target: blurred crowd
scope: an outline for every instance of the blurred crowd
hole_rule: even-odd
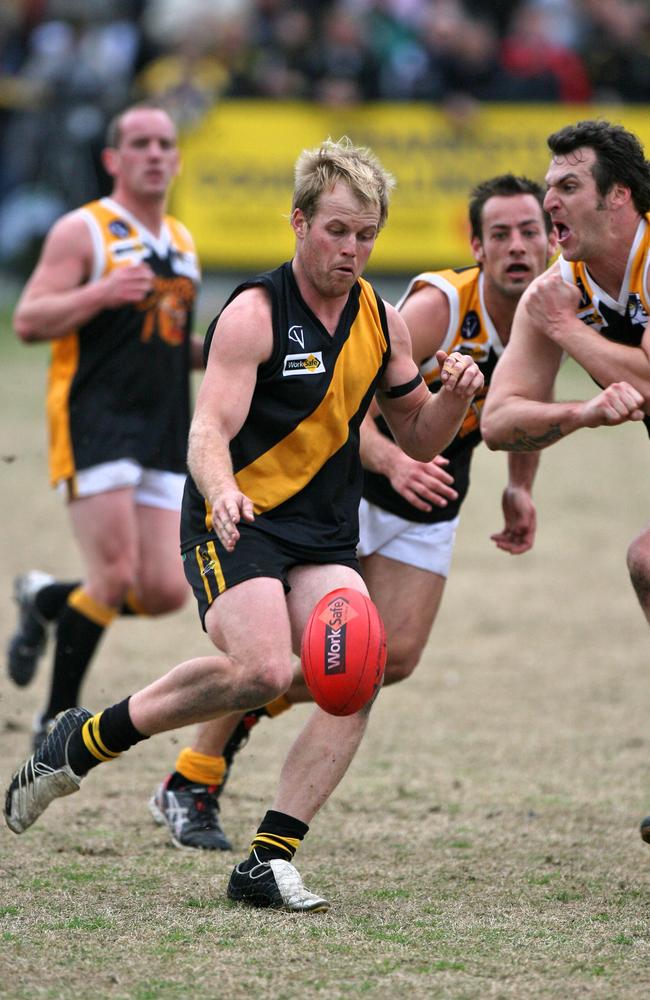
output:
[[[163,101],[184,128],[189,128],[221,98],[301,99],[335,106],[368,101],[423,101],[449,108],[479,101],[572,102],[650,102],[650,3],[646,0],[329,0],[25,0],[2,0],[0,7],[0,264],[17,259],[31,232],[45,230],[61,212],[105,192],[106,181],[98,161],[107,121],[130,100],[151,98]]]

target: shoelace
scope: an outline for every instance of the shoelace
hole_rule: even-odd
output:
[[[219,825],[217,817],[219,811],[217,801],[214,793],[206,790],[196,791],[192,790],[192,797],[191,816],[199,821],[201,828],[206,829],[217,829]]]

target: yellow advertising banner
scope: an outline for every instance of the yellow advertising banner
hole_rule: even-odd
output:
[[[603,117],[627,126],[650,150],[650,118],[646,107],[604,107],[565,105],[483,105],[461,118],[452,118],[439,109],[419,104],[375,104],[348,108],[261,101],[225,101],[216,106],[196,128],[182,135],[183,170],[175,185],[171,209],[193,232],[204,268],[254,271],[274,266],[293,255],[293,236],[289,225],[294,163],[301,150],[317,146],[324,138],[348,135],[356,145],[369,146],[398,180],[386,227],[379,237],[372,258],[372,272],[405,273],[446,266],[460,266],[469,262],[467,204],[470,188],[484,179],[508,171],[542,181],[550,159],[545,139],[550,132],[583,118]]]

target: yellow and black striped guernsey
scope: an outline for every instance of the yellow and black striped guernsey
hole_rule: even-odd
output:
[[[361,493],[362,471],[359,456],[359,428],[389,357],[390,345],[384,304],[371,285],[360,278],[352,289],[332,337],[301,297],[289,262],[238,286],[229,302],[246,289],[260,285],[267,289],[272,303],[273,349],[270,359],[260,366],[247,420],[231,444],[233,467],[240,490],[253,501],[256,515],[253,527],[299,546],[333,549],[356,547],[358,539],[358,507]],[[213,536],[210,509],[189,476],[183,505],[182,546],[184,551]],[[208,331],[205,347],[207,356],[217,320]]]
[[[152,235],[118,203],[107,197],[79,209],[90,229],[93,245],[93,271],[88,280],[96,281],[125,263],[145,262],[154,271],[154,287],[142,302],[105,310],[52,344],[47,403],[50,435],[50,473],[53,484],[66,480],[73,496],[76,471],[106,462],[129,457],[146,468],[181,473],[185,472],[190,413],[189,383],[191,330],[194,304],[200,275],[193,243],[187,231],[173,217],[166,216],[159,238]]]

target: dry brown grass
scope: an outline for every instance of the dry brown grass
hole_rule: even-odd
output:
[[[244,851],[269,798],[284,751],[305,715],[304,707],[259,726],[239,761],[223,801],[224,822],[236,845],[236,854],[213,857],[176,852],[149,819],[147,797],[172,763],[184,733],[162,735],[90,776],[79,795],[57,804],[22,838],[0,829],[0,997],[16,998],[275,998],[364,996],[430,998],[637,998],[649,987],[650,850],[638,838],[638,820],[650,808],[648,631],[627,580],[624,557],[627,543],[648,517],[647,441],[641,426],[577,434],[544,454],[536,492],[540,524],[536,550],[514,559],[494,550],[488,536],[501,522],[499,503],[506,457],[479,450],[443,609],[420,670],[410,682],[384,692],[375,707],[368,736],[346,780],[315,823],[298,860],[307,884],[333,898],[330,914],[307,917],[234,908],[223,896],[230,867]],[[75,577],[79,568],[64,512],[45,484],[42,420],[43,351],[8,348],[3,356],[2,497],[0,636],[7,637],[15,619],[9,597],[12,575],[30,565]],[[190,608],[159,623],[120,621],[108,636],[86,685],[85,702],[93,709],[116,700],[177,661],[206,648]],[[28,689],[18,690],[0,675],[0,774],[3,786],[27,747],[32,716],[44,700],[45,670]],[[590,383],[570,367],[563,377],[563,395],[592,392]]]

